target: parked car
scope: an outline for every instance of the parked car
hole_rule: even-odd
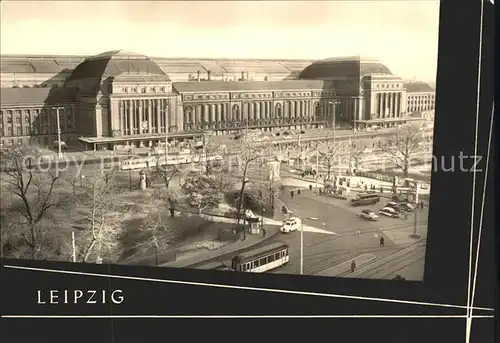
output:
[[[282,226],[279,230],[283,233],[289,233],[295,231],[300,228],[301,224],[301,220],[299,218],[293,217],[284,221]]]
[[[399,214],[394,208],[390,207],[383,207],[379,212],[379,213],[388,217],[395,218],[399,218]]]
[[[395,202],[389,202],[383,207],[386,208],[391,208],[395,210],[396,212],[400,213],[404,211],[404,210],[401,205]]]
[[[360,217],[361,217],[368,220],[374,221],[378,220],[379,217],[371,210],[366,209],[362,209],[360,213]]]
[[[410,203],[404,202],[402,203],[399,204],[399,205],[404,211],[408,212],[412,212],[414,211],[414,207]]]
[[[351,199],[349,203],[353,206],[355,206],[372,205],[377,203],[380,201],[380,197],[378,195],[374,194],[359,194],[355,199]]]

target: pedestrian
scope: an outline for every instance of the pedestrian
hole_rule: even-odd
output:
[[[265,238],[267,233],[266,232],[266,231],[263,227],[262,230],[263,238]]]
[[[311,184],[309,186],[309,190],[312,191],[312,187],[313,188]]]
[[[406,211],[404,213],[404,220],[407,220],[408,219],[408,215]]]
[[[369,185],[365,184],[365,190],[368,190],[368,186]]]
[[[383,236],[381,236],[380,239],[380,247],[384,247],[385,241]]]
[[[381,185],[380,189],[380,193],[383,193],[383,187]]]
[[[352,260],[351,267],[350,265],[351,271],[352,272],[354,272],[356,268],[356,265],[355,260]]]
[[[299,188],[297,191],[298,196],[299,194],[300,196],[301,191]]]
[[[423,201],[420,201],[420,209],[423,210],[424,209],[424,205]]]
[[[360,235],[361,233],[360,229],[357,229],[356,231],[356,235]]]
[[[291,191],[290,194],[291,199],[293,199],[294,195],[294,191]]]

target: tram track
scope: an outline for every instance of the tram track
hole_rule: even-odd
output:
[[[426,242],[425,240],[419,241],[392,254],[384,258],[372,262],[360,268],[354,273],[345,273],[338,275],[341,277],[348,274],[353,277],[360,278],[382,279],[392,274],[396,271],[404,268],[425,258],[425,250]]]

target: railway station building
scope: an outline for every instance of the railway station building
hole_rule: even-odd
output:
[[[222,135],[245,129],[269,131],[339,126],[362,129],[373,126],[394,126],[414,119],[413,112],[434,110],[434,90],[425,83],[408,83],[392,73],[389,68],[380,62],[359,57],[333,58],[319,61],[299,60],[183,60],[152,58],[142,55],[119,50],[88,57],[72,56],[2,56],[1,71],[2,80],[0,117],[1,147],[30,143],[49,146],[57,140],[58,124],[61,130],[62,141],[68,144],[84,144],[87,148],[112,149],[118,146],[152,146],[164,141],[166,136],[171,140],[191,139],[205,134]]]

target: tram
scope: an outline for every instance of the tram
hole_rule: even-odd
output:
[[[203,154],[193,154],[180,153],[176,154],[169,155],[165,163],[165,156],[152,156],[140,158],[133,158],[129,160],[127,159],[121,161],[121,170],[127,170],[146,169],[150,168],[155,167],[159,164],[160,166],[165,165],[179,165],[186,164],[203,162],[207,161],[217,161],[222,159],[222,157],[218,155],[212,155],[206,156]]]
[[[262,273],[279,267],[289,262],[289,246],[280,242],[274,242],[276,243],[271,243],[238,255],[232,259],[232,269],[235,271],[249,272]]]

